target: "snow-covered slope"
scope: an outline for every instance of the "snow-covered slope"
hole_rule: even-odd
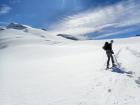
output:
[[[32,43],[36,42],[35,43],[38,41],[39,42],[51,42],[49,41],[56,43],[64,41],[71,41],[65,38],[54,35],[51,33],[47,31],[41,29],[33,28],[29,26],[16,23],[11,23],[7,26],[5,27],[7,28],[2,28],[2,30],[0,30],[0,38],[1,42],[4,41],[4,42],[6,41],[14,43],[17,42],[25,44],[27,42]]]
[[[119,63],[122,67],[120,69],[124,71],[124,73],[112,72],[111,70],[105,71],[106,57],[105,53],[102,49],[103,44],[107,40],[94,41],[70,41],[63,38],[51,35],[51,34],[39,29],[28,28],[28,31],[19,30],[11,29],[7,29],[0,31],[0,91],[0,105],[139,105],[140,103],[140,41],[140,37],[134,38],[119,39],[115,40],[114,46],[114,51]]]

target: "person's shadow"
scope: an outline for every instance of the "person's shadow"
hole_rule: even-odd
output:
[[[114,72],[124,74],[133,74],[133,72],[131,71],[127,72],[122,69],[121,69],[117,67],[112,67],[112,72]]]

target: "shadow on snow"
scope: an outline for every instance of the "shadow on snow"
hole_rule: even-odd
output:
[[[133,72],[131,71],[127,72],[122,69],[121,69],[117,67],[112,67],[112,72],[114,72],[124,74],[133,74]]]

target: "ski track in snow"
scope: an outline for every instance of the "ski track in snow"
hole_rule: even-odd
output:
[[[130,51],[132,54],[138,58],[140,58],[140,52],[134,50],[129,48],[130,47],[125,48]]]

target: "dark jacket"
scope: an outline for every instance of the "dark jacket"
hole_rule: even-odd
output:
[[[112,51],[112,44],[110,43],[106,46],[106,50],[108,50]]]
[[[105,43],[103,50],[104,49],[108,54],[109,52],[113,54],[114,53],[112,49],[112,43]]]

